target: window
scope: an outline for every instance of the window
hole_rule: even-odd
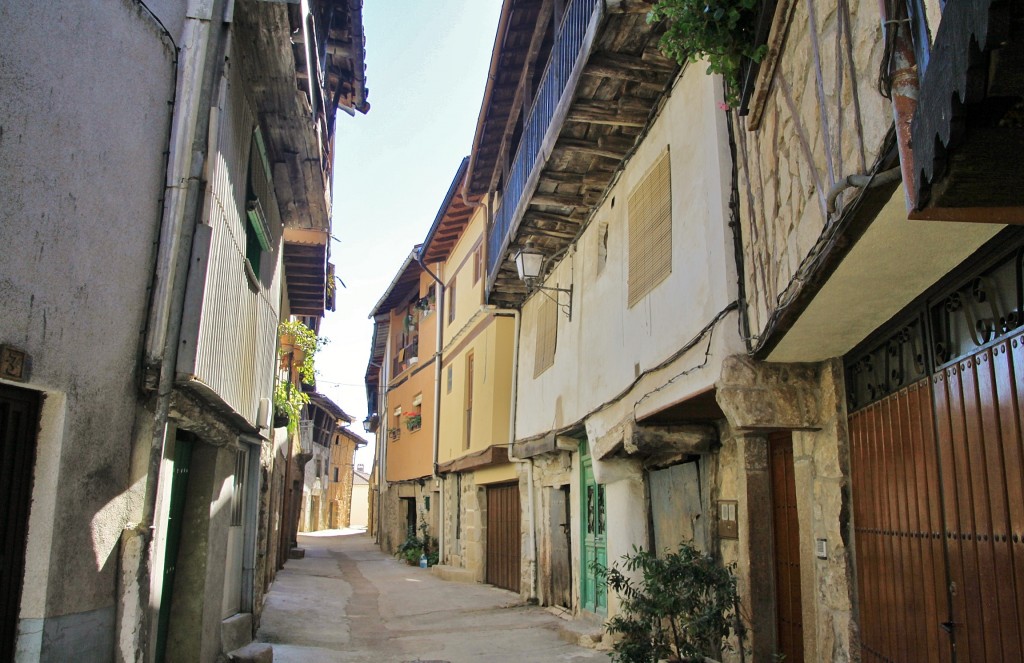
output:
[[[668,149],[650,169],[629,196],[628,205],[628,239],[629,245],[628,306],[632,307],[651,291],[672,272],[672,232],[670,164]]]
[[[399,439],[401,434],[401,424],[402,408],[400,406],[395,408],[393,415],[392,424],[388,429],[388,438],[393,441]]]
[[[271,235],[264,209],[270,200],[270,171],[266,148],[258,126],[253,132],[250,144],[250,152],[247,182],[245,232],[246,245],[245,252],[247,265],[252,277],[259,279],[263,253],[271,250]]]
[[[316,460],[315,471],[315,476],[319,477],[322,473],[322,461],[319,459]]]
[[[453,382],[453,366],[449,365],[447,370],[447,374],[446,393],[450,394],[452,390]]]
[[[231,526],[241,526],[243,518],[244,494],[244,488],[247,460],[247,452],[243,450],[236,451],[236,465],[233,483],[231,505]]]
[[[474,267],[473,276],[473,283],[474,285],[479,282],[483,269],[482,263],[483,253],[482,247],[478,247],[474,253],[473,260]]]
[[[449,296],[447,321],[449,325],[454,321],[456,309],[455,302],[456,304],[456,282],[454,276],[451,283],[448,287]]]
[[[470,449],[471,440],[474,381],[474,355],[471,351],[466,358],[466,393],[465,426],[465,438],[464,445],[466,449]]]
[[[415,395],[413,401],[413,405],[412,409],[404,413],[406,419],[405,422],[407,429],[411,432],[418,431],[422,426],[422,393]]]
[[[534,369],[534,379],[553,365],[556,347],[558,307],[556,300],[549,297],[541,297],[538,308],[536,332],[536,349]]]
[[[339,480],[339,468],[335,466],[333,476],[333,480],[336,484]]]
[[[597,230],[597,238],[598,242],[597,253],[597,274],[601,274],[607,262],[608,248],[608,237],[609,229],[607,223],[601,223]]]

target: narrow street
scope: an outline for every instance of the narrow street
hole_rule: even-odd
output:
[[[540,607],[524,605],[517,595],[491,586],[449,582],[437,578],[427,570],[409,566],[379,551],[370,536],[358,530],[330,530],[310,535],[299,535],[299,545],[305,549],[305,559],[291,560],[277,576],[269,594],[257,639],[272,644],[275,663],[331,663],[346,661],[458,663],[483,660],[492,661],[542,662],[609,661],[607,654],[568,643],[575,626]]]

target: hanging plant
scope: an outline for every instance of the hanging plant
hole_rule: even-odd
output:
[[[328,339],[319,336],[301,321],[289,320],[279,324],[278,333],[281,338],[281,351],[282,356],[297,350],[301,351],[301,359],[296,361],[303,382],[312,385],[315,381],[314,361],[316,353],[327,344]],[[291,342],[286,344],[286,340]]]
[[[756,44],[756,27],[760,5],[760,0],[659,0],[648,15],[648,22],[666,21],[667,29],[659,44],[663,53],[681,63],[705,59],[708,63],[707,74],[721,74],[726,84],[726,103],[732,106],[738,105],[740,67],[744,57],[756,63],[762,61],[768,46]]]
[[[295,385],[287,381],[279,380],[274,391],[274,404],[275,414],[287,417],[289,431],[293,433],[301,417],[302,407],[309,402],[309,396]]]

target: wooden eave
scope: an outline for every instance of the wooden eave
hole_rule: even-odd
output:
[[[390,326],[388,314],[374,316],[374,329],[371,341],[371,351],[364,379],[368,391],[380,385],[380,375],[385,355]]]
[[[326,308],[327,274],[328,247],[326,243],[301,243],[288,241],[286,229],[286,240],[283,246],[283,260],[286,277],[286,283],[291,315],[302,316],[322,316]]]
[[[468,166],[468,157],[463,159],[421,248],[421,255],[425,263],[434,263],[443,261],[449,256],[468,225],[474,213],[473,205],[479,202],[481,196],[468,196],[470,205],[462,198],[462,190]]]
[[[334,116],[339,105],[367,111],[361,17],[358,0],[320,0],[312,4],[315,24],[326,37],[326,44],[316,44],[316,52],[324,56],[323,88],[319,88],[316,101],[309,98],[309,66],[302,38],[302,18],[299,5],[252,0],[239,0],[234,16],[237,35],[234,43],[240,54],[237,62],[252,99],[267,148],[281,218],[286,227],[330,230],[330,191]],[[319,73],[320,63],[314,62],[312,67]],[[319,108],[317,115],[313,118],[314,103]]]
[[[574,241],[587,221],[603,200],[617,174],[647,132],[679,72],[679,64],[661,54],[658,45],[664,27],[659,24],[648,24],[643,8],[651,5],[630,2],[608,11],[600,24],[576,89],[565,93],[573,95],[566,119],[558,131],[549,157],[541,168],[537,186],[527,194],[529,203],[521,219],[514,221],[506,242],[503,259],[496,273],[489,274],[489,301],[499,306],[518,307],[527,293],[510,256],[528,242],[550,256],[560,253]]]
[[[447,473],[473,471],[492,466],[505,464],[509,462],[507,445],[499,444],[488,447],[481,451],[468,454],[444,463],[438,464],[438,473],[443,475]]]
[[[527,60],[530,42],[538,21],[540,11],[546,0],[506,0],[505,10],[508,14],[495,37],[495,43],[492,51],[491,76],[486,88],[472,150],[468,191],[478,196],[487,192],[497,164],[510,116],[516,109],[514,103],[521,73]]]
[[[341,420],[349,424],[354,421],[353,417],[348,414],[328,397],[317,392],[306,392],[310,399],[311,404],[325,411],[337,420]]]
[[[1024,223],[1024,164],[1019,157],[1024,147],[1024,4],[1009,0],[978,0],[970,2],[950,2],[945,6],[920,87],[917,110],[912,122],[912,139],[918,206],[910,218]]]
[[[388,313],[397,307],[407,303],[414,294],[418,292],[420,276],[423,270],[416,258],[421,245],[417,245],[406,259],[389,286],[370,314],[370,316],[375,318],[379,315]]]

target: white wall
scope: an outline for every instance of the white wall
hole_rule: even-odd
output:
[[[536,295],[524,305],[519,370],[516,439],[530,438],[581,422],[590,413],[618,397],[642,373],[659,365],[682,347],[737,296],[727,208],[731,171],[725,115],[717,106],[719,82],[705,74],[702,65],[686,67],[660,115],[576,245],[566,255],[547,282],[547,286],[574,284],[572,322],[560,314],[555,364],[534,380],[537,308],[544,294]],[[627,208],[629,194],[668,145],[670,150],[673,227],[672,274],[632,308],[627,308],[628,244]],[[734,312],[719,323],[711,339],[713,358],[701,369],[708,343],[707,337],[665,370],[642,380],[625,399],[603,407],[597,430],[606,430],[635,412],[664,407],[710,387],[718,376],[717,365],[726,355],[741,351]],[[607,227],[607,263],[598,271],[598,251]]]
[[[0,15],[0,245],[0,340],[28,352],[33,363],[28,387],[48,394],[44,412],[59,402],[60,416],[49,416],[40,449],[34,493],[41,498],[34,502],[29,531],[29,573],[34,585],[25,595],[22,617],[42,631],[49,650],[25,654],[49,660],[107,660],[112,654],[117,540],[133,505],[127,491],[132,483],[129,464],[136,385],[136,360],[152,271],[153,249],[160,217],[167,136],[174,81],[174,54],[153,20],[135,2],[45,3],[4,3]]]

